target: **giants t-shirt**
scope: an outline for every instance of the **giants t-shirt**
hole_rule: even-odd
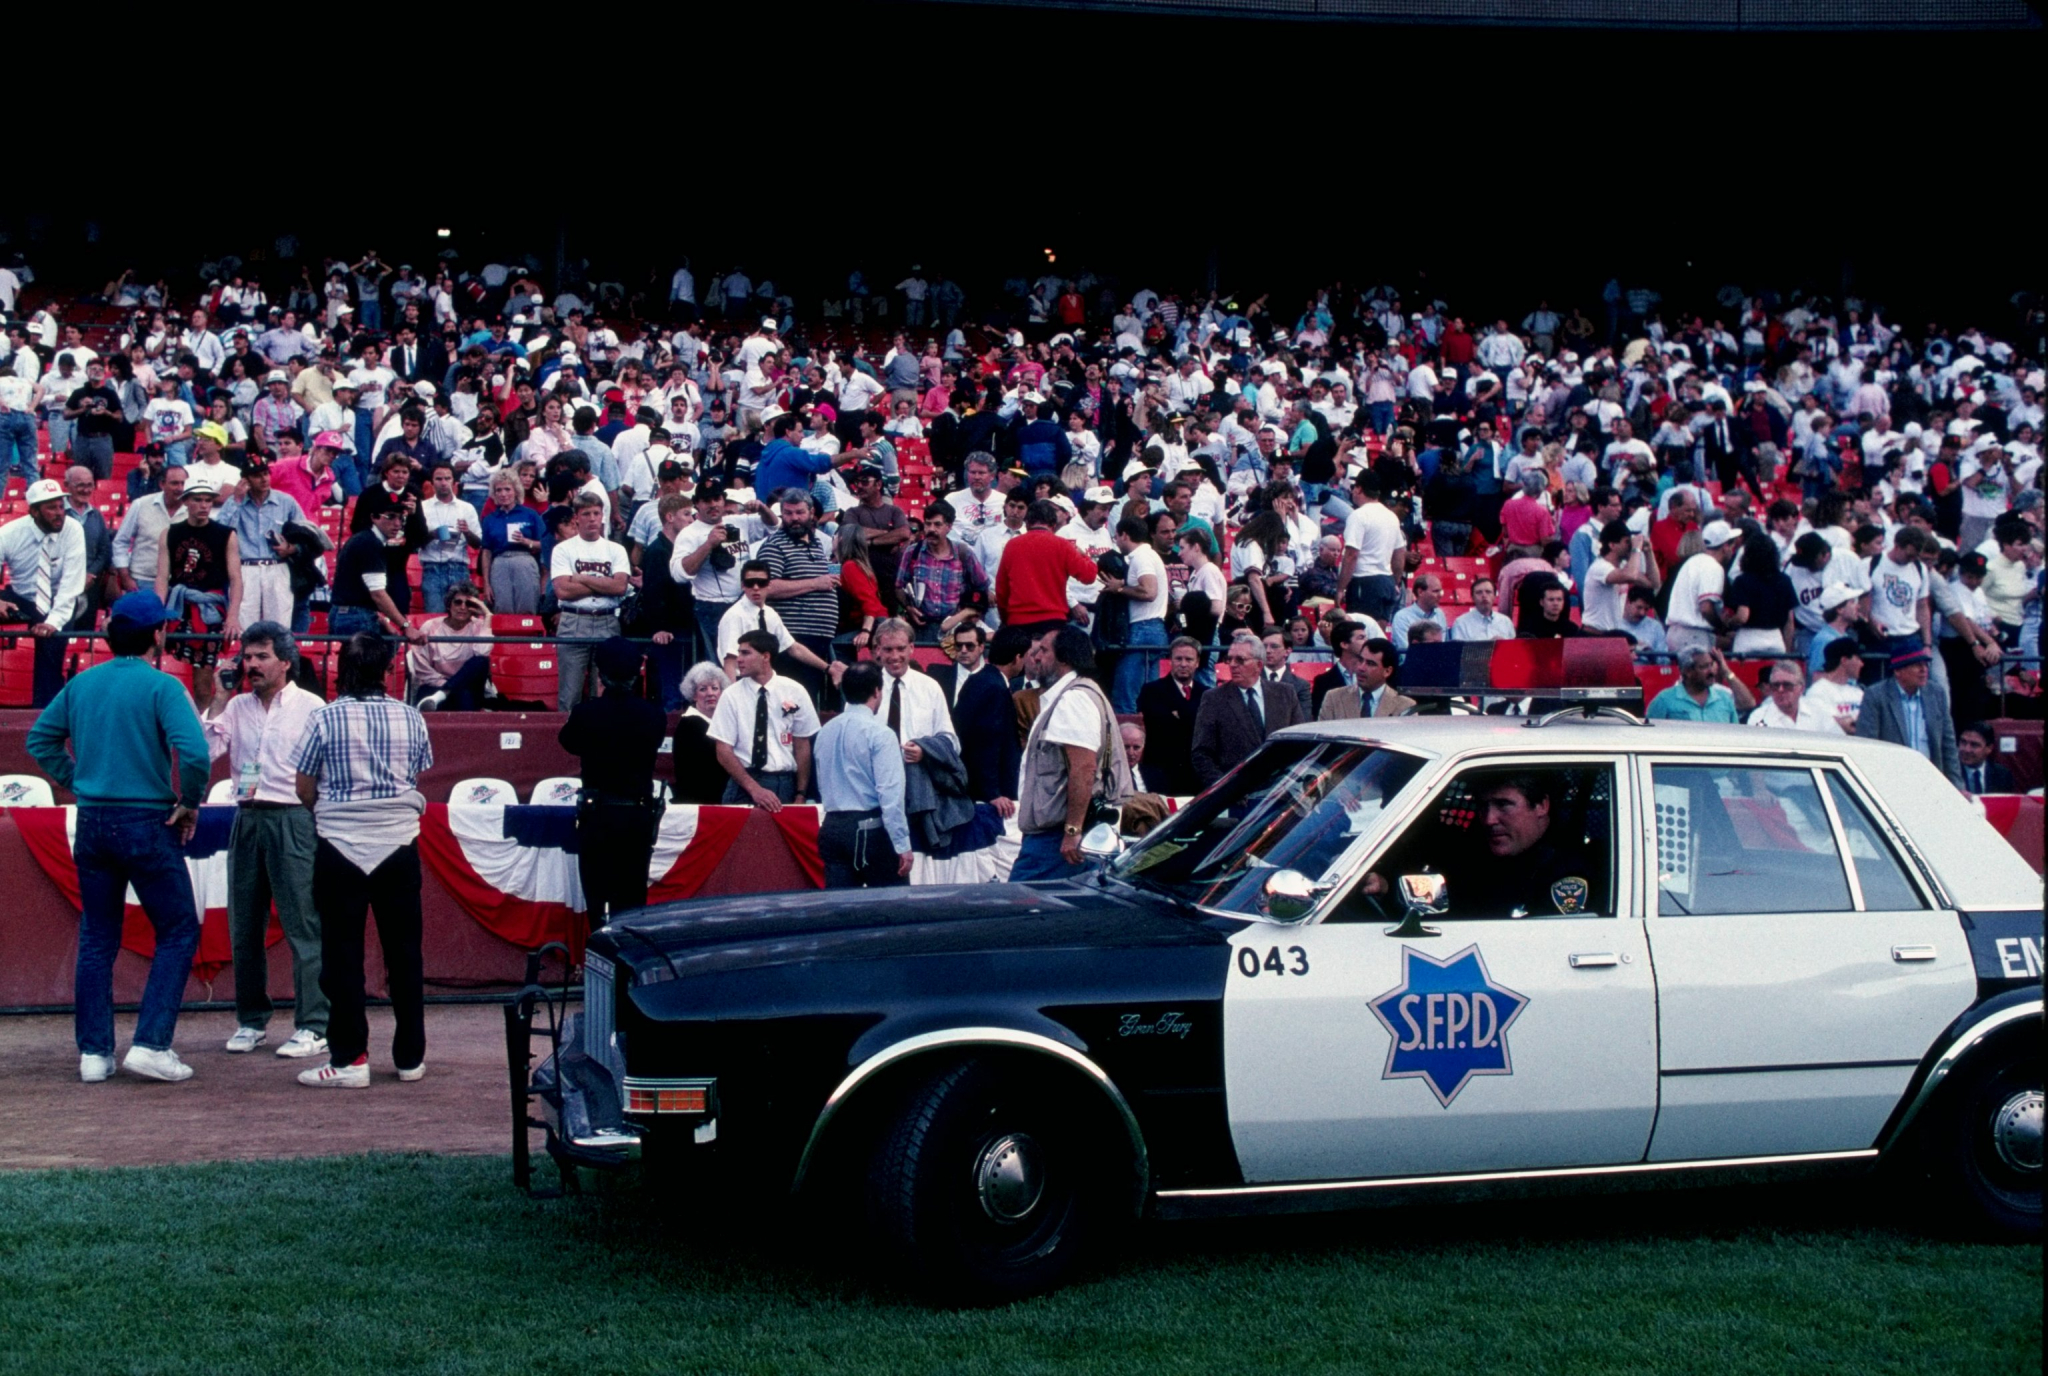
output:
[[[611,578],[630,571],[630,561],[626,550],[616,543],[602,539],[590,540],[578,537],[561,541],[554,547],[550,562],[550,579],[564,576]],[[562,609],[580,614],[601,615],[615,611],[622,599],[617,596],[593,595],[560,601]]]

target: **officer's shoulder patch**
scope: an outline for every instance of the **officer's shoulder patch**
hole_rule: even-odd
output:
[[[1586,910],[1591,887],[1583,877],[1567,876],[1554,881],[1550,887],[1550,896],[1560,914],[1575,914]]]

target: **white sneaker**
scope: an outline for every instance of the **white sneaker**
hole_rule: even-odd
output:
[[[399,1069],[396,1073],[397,1079],[402,1082],[416,1082],[422,1080],[427,1070],[423,1059],[421,1063],[409,1069]]]
[[[326,1039],[318,1034],[305,1029],[297,1029],[288,1041],[277,1048],[275,1055],[284,1058],[302,1058],[327,1052],[328,1046]]]
[[[90,1084],[107,1081],[114,1075],[117,1065],[115,1058],[110,1055],[104,1056],[87,1053],[80,1056],[80,1077],[82,1082]]]
[[[331,1061],[327,1064],[301,1072],[297,1078],[302,1085],[318,1088],[368,1088],[370,1083],[369,1070],[366,1057],[348,1066],[335,1066]]]
[[[447,699],[447,692],[438,690],[423,697],[416,705],[416,710],[422,712],[437,711]]]
[[[238,1054],[250,1052],[264,1044],[268,1038],[265,1028],[244,1025],[239,1027],[227,1041],[224,1048],[226,1052]]]
[[[123,1061],[123,1068],[136,1075],[168,1082],[179,1082],[190,1078],[194,1073],[192,1068],[181,1060],[175,1051],[170,1049],[156,1050],[133,1046]]]

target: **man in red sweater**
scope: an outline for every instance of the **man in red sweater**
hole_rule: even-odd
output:
[[[1004,548],[996,577],[995,600],[1004,625],[1021,627],[1068,620],[1072,607],[1067,591],[1068,578],[1091,584],[1099,577],[1096,565],[1072,542],[1055,532],[1065,519],[1060,507],[1049,500],[1034,501],[1026,512],[1026,532],[1012,539]]]

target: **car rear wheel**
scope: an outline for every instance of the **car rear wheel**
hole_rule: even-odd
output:
[[[1945,1175],[1966,1219],[1983,1232],[2013,1240],[2038,1241],[2042,1236],[2043,1078],[2038,1060],[2029,1049],[2010,1048],[1957,1085],[1950,1112],[1940,1131],[1938,1170]]]
[[[885,1127],[869,1175],[869,1215],[913,1285],[937,1300],[971,1303],[1002,1303],[1054,1287],[1070,1275],[1107,1217],[1103,1186],[1110,1173],[1089,1140],[1088,1119],[1042,1075],[983,1061],[967,1061],[927,1080],[909,1093],[898,1116]]]

